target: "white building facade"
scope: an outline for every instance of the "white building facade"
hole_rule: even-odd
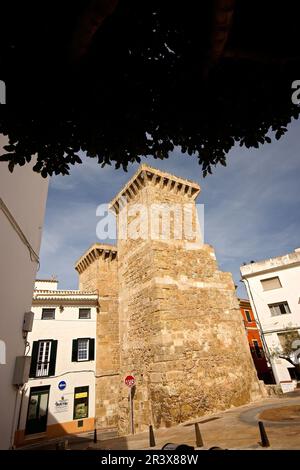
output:
[[[88,293],[74,290],[70,291],[57,289],[57,281],[48,280],[46,281],[37,281],[33,299],[32,310],[34,314],[33,329],[28,335],[28,353],[31,357],[30,376],[28,383],[23,387],[23,394],[15,440],[16,446],[29,444],[37,440],[54,438],[68,434],[74,434],[93,430],[95,426],[95,379],[96,337],[96,320],[98,308],[98,293]]]
[[[17,422],[17,411],[20,405],[20,390],[13,382],[16,359],[24,355],[25,347],[22,328],[25,312],[30,311],[35,278],[39,263],[39,254],[49,181],[32,170],[33,164],[29,163],[21,167],[16,165],[12,174],[8,171],[7,162],[0,162],[0,297],[1,301],[0,326],[0,449],[7,449],[12,446]],[[7,142],[7,138],[0,134],[0,153],[6,153],[1,149]]]
[[[241,267],[241,275],[246,287],[253,311],[260,329],[267,356],[271,364],[276,383],[281,385],[283,392],[292,391],[297,385],[297,374],[293,363],[299,364],[300,350],[300,251],[298,247],[294,252],[278,257],[248,264]],[[288,334],[294,339],[290,356],[292,362],[280,356],[287,356],[284,346]]]

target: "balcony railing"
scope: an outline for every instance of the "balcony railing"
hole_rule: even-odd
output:
[[[39,362],[41,363],[37,363],[36,373],[36,377],[48,376],[49,374],[49,367],[50,363],[48,362]]]

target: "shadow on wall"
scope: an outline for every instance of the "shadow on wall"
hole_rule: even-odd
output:
[[[31,424],[28,419],[29,413],[29,396],[23,395],[22,409],[26,409],[27,419],[26,429],[20,429],[18,425],[15,435],[15,447],[30,450],[56,450],[59,444],[67,441],[67,448],[84,450],[90,448],[102,448],[100,442],[117,436],[117,429],[98,429],[95,436],[95,417],[78,419],[67,422],[58,422],[56,418],[53,414],[48,412],[47,415],[41,415],[38,423],[35,423],[35,429],[33,429]],[[127,449],[126,438],[118,438],[118,442],[122,451]],[[97,443],[93,443],[96,436],[97,438]],[[48,425],[49,421],[52,424]]]

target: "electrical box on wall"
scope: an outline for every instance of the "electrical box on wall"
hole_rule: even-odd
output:
[[[15,365],[13,377],[13,385],[17,385],[19,386],[23,385],[28,381],[29,377],[31,358],[31,356],[20,356],[16,357]]]
[[[31,332],[33,327],[34,313],[31,311],[27,312],[26,311],[24,315],[23,328],[23,332]]]

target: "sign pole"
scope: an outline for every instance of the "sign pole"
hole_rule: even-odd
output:
[[[127,375],[125,379],[125,383],[129,388],[129,394],[128,398],[129,402],[129,415],[130,433],[133,434],[134,434],[134,417],[133,398],[133,388],[135,385],[135,377],[131,375]]]
[[[134,422],[133,407],[132,390],[131,386],[129,389],[129,403],[130,425],[130,430],[131,434],[134,434]]]

